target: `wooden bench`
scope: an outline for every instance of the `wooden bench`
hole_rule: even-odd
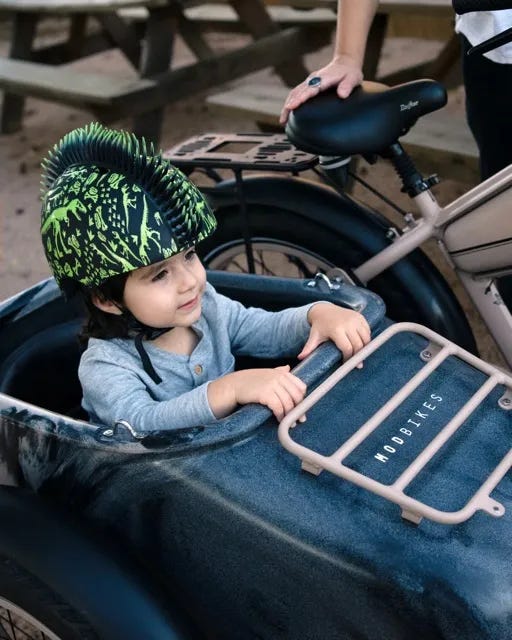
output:
[[[451,0],[380,0],[377,9],[377,13],[370,30],[363,71],[367,79],[378,79],[389,84],[396,84],[420,77],[429,77],[441,80],[450,88],[461,83],[459,39],[454,32],[454,15]],[[335,31],[337,0],[265,0],[267,11],[273,23],[283,28],[304,25]],[[390,37],[403,37],[436,40],[444,43],[440,51],[433,58],[410,67],[405,66],[388,76],[377,78],[377,70],[384,40]],[[240,32],[246,30],[234,9],[226,0],[216,0],[215,2],[194,4],[185,9],[184,14],[188,22],[202,31]],[[126,9],[125,14],[140,20],[144,20],[144,9]]]
[[[327,38],[324,26],[280,28],[267,13],[263,0],[236,0],[235,7],[239,23],[254,38],[252,43],[239,45],[237,49],[217,52],[205,41],[195,23],[184,14],[184,9],[191,9],[199,0],[55,0],[45,3],[40,0],[0,0],[0,9],[11,14],[13,29],[8,55],[0,60],[0,89],[5,89],[0,118],[0,133],[11,133],[20,129],[22,122],[24,98],[29,95],[86,108],[105,121],[128,115],[134,116],[134,132],[157,141],[160,133],[164,105],[266,67],[273,67],[286,84],[293,86],[308,74],[302,60],[303,55],[322,46]],[[84,74],[67,69],[61,65],[89,54],[101,47],[119,47],[139,76],[133,80],[96,74]],[[36,23],[46,16],[56,14],[72,17],[70,35],[66,42],[35,48]],[[197,57],[197,62],[184,67],[172,68],[172,40],[179,33]],[[119,13],[123,9],[137,8],[143,19],[138,28]],[[85,28],[87,19],[92,15],[103,31],[91,35]]]
[[[424,116],[402,140],[404,147],[408,150],[420,169],[425,172],[436,173],[442,178],[451,179],[475,185],[479,181],[478,150],[464,119],[440,111]],[[253,120],[258,127],[267,131],[271,130],[276,131],[282,129],[278,122],[278,117],[288,91],[285,87],[273,86],[262,87],[244,86],[235,89],[212,95],[207,98],[207,104],[212,108],[231,115],[244,115]]]
[[[108,121],[127,115],[133,116],[135,133],[157,141],[160,132],[164,105],[266,67],[272,67],[289,86],[297,83],[308,73],[302,62],[302,55],[322,46],[325,39],[325,30],[295,27],[280,30],[267,14],[262,0],[237,0],[238,19],[252,35],[255,41],[240,46],[235,50],[217,52],[211,49],[184,14],[182,3],[162,0],[61,0],[45,3],[40,0],[0,0],[0,8],[10,12],[13,20],[13,34],[8,55],[0,60],[0,88],[5,90],[0,121],[0,131],[8,134],[21,128],[24,98],[29,95],[88,109],[102,120]],[[137,77],[132,80],[98,74],[83,74],[57,64],[49,65],[46,59],[61,63],[83,57],[83,43],[86,39],[85,20],[89,15],[102,25],[107,46],[118,46],[137,72]],[[70,16],[76,21],[77,44],[69,57],[66,51],[66,44],[37,49],[34,45],[37,22],[40,18],[56,13]],[[197,57],[197,62],[178,68],[172,68],[172,41],[179,32]],[[118,13],[121,9],[134,8],[144,9],[143,29],[136,29]],[[64,54],[61,60],[56,57],[59,52]]]
[[[153,87],[155,83],[149,79],[137,78],[132,79],[108,76],[96,73],[78,72],[70,67],[60,67],[12,59],[0,58],[0,82],[3,89],[18,95],[29,95],[73,106],[84,108],[92,111],[114,109],[120,105],[135,92]]]
[[[204,30],[239,32],[245,28],[232,6],[216,3],[208,3],[185,8],[184,14],[187,19],[202,26]],[[314,8],[307,10],[296,9],[288,6],[275,6],[269,5],[267,9],[269,15],[275,23],[282,27],[306,25],[311,26],[329,26],[334,28],[336,24],[336,12],[329,8]],[[134,22],[142,22],[147,19],[148,13],[145,7],[135,7],[120,10],[120,15]]]

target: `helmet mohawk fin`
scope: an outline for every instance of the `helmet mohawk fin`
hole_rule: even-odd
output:
[[[156,152],[153,143],[139,138],[130,132],[113,130],[95,122],[66,134],[58,144],[54,145],[42,163],[41,195],[43,198],[56,181],[66,170],[75,165],[94,165],[111,171],[120,173],[143,189],[152,198],[164,217],[179,208],[183,201],[186,189],[185,184],[185,176],[162,157],[161,152]]]

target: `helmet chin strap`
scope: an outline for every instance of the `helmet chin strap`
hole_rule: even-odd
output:
[[[134,343],[141,360],[144,370],[158,386],[162,380],[154,368],[150,358],[144,346],[144,340],[154,340],[174,327],[158,328],[151,327],[139,321],[132,313],[129,309],[121,305],[117,305],[128,320],[129,330],[132,335],[134,334]]]
[[[143,342],[144,338],[144,334],[141,332],[135,336],[134,343],[137,350],[141,359],[144,370],[152,379],[157,385],[161,383],[162,380],[152,365],[151,360],[144,346]]]

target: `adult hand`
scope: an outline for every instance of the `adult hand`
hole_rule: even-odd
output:
[[[362,83],[363,77],[362,71],[360,67],[350,56],[344,54],[334,58],[328,65],[310,74],[306,80],[291,90],[284,104],[280,117],[280,123],[284,125],[288,118],[290,112],[311,98],[317,95],[322,91],[334,86],[337,86],[337,93],[340,98],[344,98],[348,97],[354,88]],[[314,77],[321,77],[321,82],[316,85],[312,86],[307,82]]]

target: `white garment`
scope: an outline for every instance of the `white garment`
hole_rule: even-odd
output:
[[[461,15],[456,15],[456,20],[455,31],[464,35],[473,46],[474,46],[504,31],[512,26],[512,10],[500,10],[498,11],[485,11],[471,12]],[[486,57],[495,62],[504,64],[508,64],[512,63],[512,41],[485,54]]]

